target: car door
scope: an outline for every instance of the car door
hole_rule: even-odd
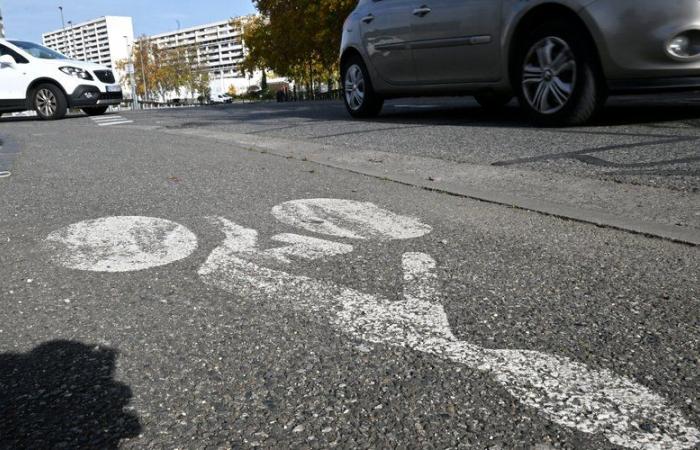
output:
[[[9,55],[15,60],[15,64],[0,64],[0,107],[14,107],[23,105],[30,82],[29,77],[26,72],[27,60],[16,52],[3,44],[0,44],[0,56]]]
[[[391,84],[399,85],[415,83],[416,75],[409,44],[412,34],[412,12],[418,0],[371,0],[365,3],[365,7],[358,11],[363,39],[363,43],[371,64],[383,80]]]
[[[502,0],[422,0],[421,5],[412,11],[413,18],[412,25],[413,39],[412,48],[418,82],[424,84],[438,84],[468,82],[491,81],[500,78],[500,41]]]

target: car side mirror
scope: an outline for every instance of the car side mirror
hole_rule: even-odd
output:
[[[10,55],[9,54],[5,54],[5,55],[0,56],[0,66],[8,66],[12,67],[16,64],[16,60]]]

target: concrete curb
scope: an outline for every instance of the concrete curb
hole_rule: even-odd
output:
[[[442,160],[383,152],[333,147],[302,141],[293,141],[254,135],[193,129],[172,129],[156,128],[160,132],[214,140],[250,150],[313,163],[434,191],[595,225],[695,246],[700,245],[700,195],[641,186],[623,185],[605,181],[516,169],[455,163]],[[688,222],[688,227],[673,224],[678,216]]]

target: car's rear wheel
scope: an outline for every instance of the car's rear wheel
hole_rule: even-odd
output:
[[[604,82],[598,68],[597,56],[592,46],[585,37],[585,31],[564,23],[545,23],[525,37],[518,52],[514,67],[517,71],[514,82],[521,104],[536,123],[544,125],[580,125],[590,120],[604,105],[607,96]]]
[[[32,98],[32,105],[38,116],[44,120],[55,120],[63,118],[66,114],[68,109],[67,100],[61,89],[54,85],[50,84],[41,84],[33,91]]]
[[[357,55],[353,55],[346,60],[341,69],[344,91],[343,99],[347,109],[351,116],[358,118],[376,117],[382,111],[384,100],[374,90],[368,70],[362,58]]]
[[[86,115],[91,116],[97,116],[105,114],[109,107],[107,106],[99,106],[101,107],[97,107],[83,108],[82,110]]]
[[[513,99],[513,95],[509,94],[493,92],[484,93],[475,95],[474,97],[481,107],[487,110],[496,111],[504,108]]]

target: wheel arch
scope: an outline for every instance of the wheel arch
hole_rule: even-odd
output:
[[[518,75],[514,62],[516,56],[519,49],[519,43],[521,39],[528,31],[538,24],[552,20],[566,21],[579,28],[593,53],[596,69],[601,79],[604,79],[604,74],[602,68],[601,56],[598,44],[592,32],[589,24],[585,21],[583,17],[572,8],[561,3],[551,2],[546,2],[538,5],[527,11],[518,19],[509,36],[505,61],[507,69],[506,73],[511,87],[515,90],[515,81]]]
[[[341,71],[348,59],[353,56],[356,56],[360,58],[364,61],[367,67],[367,62],[362,54],[356,47],[350,46],[344,50],[341,56],[340,61],[340,65]]]
[[[68,94],[60,83],[54,79],[47,77],[42,77],[33,81],[29,86],[26,93],[26,102],[28,109],[32,109],[32,96],[34,92],[39,85],[46,84],[51,84],[59,88],[66,98],[67,102],[69,99]]]

